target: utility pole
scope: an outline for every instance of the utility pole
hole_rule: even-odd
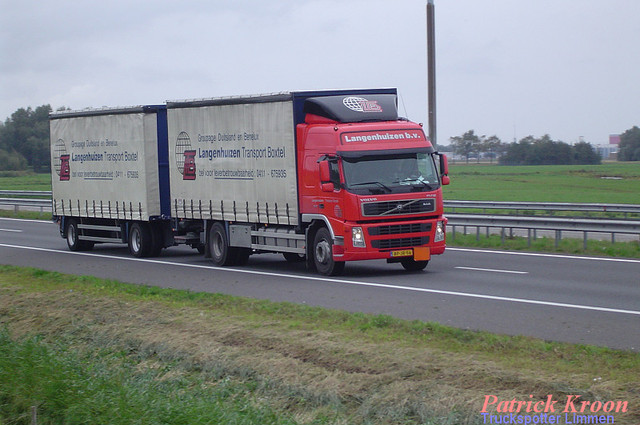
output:
[[[427,15],[427,63],[428,93],[428,124],[429,138],[434,147],[437,143],[436,120],[436,89],[435,76],[436,72],[435,63],[435,33],[434,0],[428,0],[426,9]]]

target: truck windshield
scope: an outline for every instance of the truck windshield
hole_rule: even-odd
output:
[[[343,158],[343,166],[345,181],[345,186],[348,191],[358,194],[376,194],[432,191],[439,187],[440,183],[433,158],[429,153],[408,153],[399,155],[385,156],[369,156],[362,158]]]

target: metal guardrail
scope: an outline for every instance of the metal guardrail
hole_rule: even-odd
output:
[[[596,219],[542,217],[468,214],[445,214],[449,220],[448,226],[452,229],[452,236],[455,240],[456,227],[463,226],[465,235],[467,226],[475,228],[478,240],[481,228],[485,228],[488,236],[491,228],[500,228],[503,243],[506,236],[505,229],[510,229],[512,235],[512,229],[522,229],[527,230],[528,243],[530,247],[532,238],[536,239],[538,230],[554,231],[556,248],[561,240],[563,231],[583,232],[583,245],[586,250],[588,233],[606,233],[611,234],[611,241],[615,242],[615,234],[625,234],[640,235],[640,220],[620,220]]]
[[[631,213],[640,214],[640,205],[630,204],[613,204],[591,203],[551,203],[529,202],[506,202],[449,200],[444,202],[444,207],[455,211],[456,208],[475,209],[501,209],[531,211],[566,211],[589,212],[602,212]]]
[[[13,206],[15,211],[17,212],[23,207],[30,209],[38,208],[41,214],[46,209],[50,212],[52,209],[52,199],[38,199],[16,198],[0,198],[0,205],[5,206]]]
[[[52,191],[31,191],[9,190],[0,190],[0,197],[26,196],[34,197],[47,198],[51,199],[52,195]]]

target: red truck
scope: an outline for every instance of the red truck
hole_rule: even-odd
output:
[[[444,253],[446,220],[443,214],[442,185],[449,184],[446,156],[437,153],[425,135],[421,126],[398,116],[396,89],[362,89],[354,90],[308,91],[170,102],[165,105],[126,109],[55,113],[51,118],[54,177],[54,211],[70,249],[90,249],[96,242],[126,242],[135,256],[158,255],[162,249],[182,242],[197,248],[219,266],[244,265],[251,255],[267,252],[281,252],[288,261],[303,261],[323,275],[339,275],[347,261],[381,259],[400,264],[407,270],[423,270],[433,255]],[[100,153],[86,147],[101,145]]]

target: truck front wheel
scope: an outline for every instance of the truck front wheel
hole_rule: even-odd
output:
[[[333,241],[330,232],[326,227],[322,227],[317,232],[314,238],[314,262],[317,270],[320,274],[332,276],[335,275],[339,275],[344,269],[345,263],[336,261],[333,258]]]
[[[410,271],[420,271],[424,269],[428,264],[429,260],[423,261],[418,261],[411,259],[406,259],[401,261],[401,264],[405,270]]]
[[[138,258],[147,257],[150,255],[153,248],[153,240],[150,227],[145,223],[133,223],[130,228],[129,233],[129,249],[132,255]]]

